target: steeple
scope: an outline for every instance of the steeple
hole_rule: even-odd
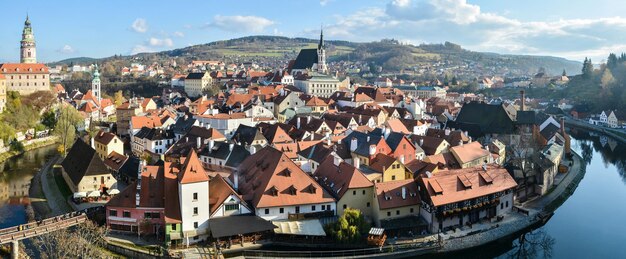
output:
[[[22,39],[20,43],[20,50],[21,48],[20,57],[20,63],[36,63],[36,46],[33,32],[28,14],[27,14],[22,35]]]
[[[328,72],[326,61],[325,46],[323,38],[323,28],[321,28],[320,35],[320,40],[318,46],[317,53],[318,57],[318,61],[316,65],[316,69],[318,73],[320,73],[324,74]]]
[[[320,40],[318,45],[318,49],[321,49],[325,47],[324,45],[323,32],[323,28],[321,28],[320,36]]]

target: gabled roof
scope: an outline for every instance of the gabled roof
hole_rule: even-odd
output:
[[[375,157],[370,161],[370,163],[369,167],[375,171],[380,173],[384,173],[384,171],[390,168],[393,163],[397,162],[400,163],[393,157],[385,154],[379,153],[377,153]]]
[[[508,172],[503,167],[492,165],[488,165],[486,171],[480,166],[469,168],[444,171],[440,171],[430,177],[421,177],[417,179],[420,184],[425,190],[426,196],[425,198],[431,201],[432,205],[437,206],[468,200],[487,195],[514,188],[518,185]],[[459,176],[461,176],[463,181],[467,180],[471,184],[470,188],[464,187],[459,181]],[[491,178],[491,183],[488,182],[489,178]]]
[[[128,159],[128,157],[118,153],[114,151],[112,151],[104,160],[105,165],[113,170],[118,171],[119,171],[126,162]]]
[[[320,165],[313,175],[315,176],[317,181],[327,189],[331,195],[332,195],[338,200],[350,189],[372,187],[373,183],[367,179],[360,170],[345,162],[341,161],[339,165],[335,165],[335,156],[327,156],[325,160]]]
[[[365,133],[357,131],[352,131],[349,135],[342,139],[342,143],[344,143],[350,149],[351,141],[354,137],[357,141],[357,148],[353,152],[362,156],[370,156],[369,151],[370,145],[377,145],[381,140],[386,141],[382,138],[381,134],[377,134]]]
[[[298,152],[298,154],[306,159],[309,159],[314,161],[318,163],[321,163],[334,151],[330,148],[325,146],[323,142],[318,143]]]
[[[483,148],[483,147],[479,142],[475,141],[470,143],[456,146],[450,148],[450,152],[453,154],[460,164],[464,164],[475,160],[481,158],[487,159],[490,154],[490,152]]]
[[[157,140],[173,139],[176,137],[175,136],[172,130],[166,130],[157,128],[153,128],[143,127],[133,136],[136,138],[152,140],[152,141]]]
[[[267,146],[245,159],[238,168],[239,178],[239,190],[243,195],[245,200],[256,208],[264,207],[287,206],[333,202],[334,198],[329,194],[312,178],[307,174],[297,165],[281,152],[269,146]]]
[[[317,49],[301,49],[291,69],[311,69],[313,65],[317,63],[318,59]]]
[[[237,129],[233,134],[232,136],[232,140],[242,144],[243,145],[253,145],[255,140],[261,141],[262,140],[268,141],[267,140],[260,131],[257,127],[248,126],[243,124],[240,124]]]
[[[242,196],[237,193],[226,181],[222,176],[218,174],[209,181],[209,206],[211,215],[225,202],[227,198],[233,195],[237,197],[241,200],[241,206],[246,206],[245,202]]]
[[[108,174],[108,170],[103,161],[99,157],[94,149],[80,139],[77,139],[71,147],[62,163],[62,165],[65,171],[74,185],[78,185],[85,176],[95,175]]]
[[[40,74],[45,73],[45,74],[49,73],[48,67],[44,64],[40,63],[5,63],[0,65],[0,72],[4,74],[13,74],[17,73],[22,74]]]
[[[114,134],[100,130],[94,137],[94,141],[102,144],[107,145],[114,139],[118,137]],[[120,138],[117,139],[120,141],[122,141],[118,139]]]
[[[202,79],[205,75],[205,73],[189,73],[186,77],[185,79],[187,80],[194,79]]]
[[[459,128],[465,131],[468,131],[471,136],[475,138],[481,137],[487,134],[508,134],[513,133],[515,129],[514,116],[508,113],[502,105],[494,105],[485,103],[471,102],[463,105],[455,121],[448,121],[449,127]]]
[[[186,158],[180,174],[178,176],[179,182],[182,184],[194,183],[208,181],[209,179],[197,155],[196,151],[192,149],[189,154]]]
[[[378,201],[380,209],[388,209],[419,205],[421,202],[420,196],[417,191],[417,185],[413,179],[387,182],[375,183],[375,189],[376,197]],[[403,196],[403,189],[404,191],[404,199]]]

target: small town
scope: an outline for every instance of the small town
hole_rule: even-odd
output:
[[[359,11],[363,17],[345,16],[336,21],[308,20],[305,35],[289,31],[290,21],[271,17],[217,14],[202,29],[218,34],[189,45],[174,44],[193,33],[194,27],[185,25],[186,31],[159,32],[157,19],[129,18],[125,34],[142,34],[150,39],[121,55],[114,39],[96,43],[91,39],[78,51],[68,44],[55,51],[56,38],[65,34],[45,8],[21,3],[11,5],[16,14],[5,17],[0,58],[0,258],[406,258],[621,258],[626,254],[614,241],[626,238],[620,215],[626,212],[608,202],[626,197],[626,54],[613,54],[626,49],[604,47],[599,59],[596,49],[574,55],[529,50],[543,48],[542,44],[520,51],[467,50],[479,45],[447,33],[419,41],[398,40],[394,28],[368,43],[378,21],[385,26],[405,20],[412,27],[417,16],[459,16],[445,21],[434,18],[429,22],[452,23],[456,31],[476,23],[497,19],[532,24],[488,11],[488,2],[434,1],[394,1],[362,10],[384,9],[385,15]],[[316,13],[346,6],[338,1],[295,3]],[[92,31],[110,30],[99,13],[87,22]],[[121,17],[166,17],[160,10],[156,15],[124,13]],[[599,34],[561,27],[582,37]],[[362,40],[347,30],[362,28]],[[108,3],[93,4],[104,10],[112,10]],[[466,17],[468,8],[477,12],[474,18]],[[82,37],[104,39],[92,32]],[[543,31],[537,37],[554,37]],[[172,8],[156,2],[160,9]]]

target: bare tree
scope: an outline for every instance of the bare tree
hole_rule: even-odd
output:
[[[34,247],[35,250],[29,250],[28,254],[35,258],[104,258],[100,249],[105,243],[104,239],[108,231],[105,227],[101,227],[88,220],[84,223],[71,228],[54,231],[37,237],[33,239]]]
[[[82,119],[80,115],[76,109],[68,105],[60,107],[59,111],[57,123],[54,130],[54,134],[59,137],[60,143],[59,151],[65,156],[67,152],[68,146],[72,144],[76,136],[76,128]]]
[[[537,258],[540,251],[543,258],[552,258],[552,249],[555,243],[555,239],[540,229],[539,231],[531,231],[523,234],[519,237],[518,242],[514,247],[508,254],[509,258]]]

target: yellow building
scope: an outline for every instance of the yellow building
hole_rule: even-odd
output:
[[[213,82],[212,78],[208,72],[202,73],[189,73],[185,79],[185,88],[184,86],[185,91],[189,97],[197,97],[202,95],[204,90],[208,88]]]
[[[337,201],[337,214],[341,216],[346,208],[351,208],[360,210],[364,216],[369,217],[373,216],[372,204],[374,195],[373,190],[374,184],[365,177],[363,173],[352,165],[342,161],[341,158],[331,155],[323,161],[317,169],[314,174],[322,186],[329,190],[329,193],[334,196]]]
[[[486,163],[491,163],[490,152],[486,149],[477,141],[466,144],[464,144],[453,147],[450,148],[450,152],[454,156],[461,168],[468,168],[472,167]]]
[[[86,143],[79,139],[78,138],[69,151],[62,163],[63,171],[63,178],[72,192],[86,192],[99,191],[104,192],[115,186],[117,182],[95,150]]]
[[[122,140],[114,134],[108,132],[100,131],[93,138],[93,142],[92,146],[96,151],[99,157],[104,160],[113,152],[122,155],[124,154],[124,145]]]
[[[371,161],[369,168],[372,172],[372,176],[376,177],[367,177],[371,180],[376,183],[384,182],[399,181],[407,179],[413,179],[411,172],[399,161],[393,157],[380,153],[378,153]]]

